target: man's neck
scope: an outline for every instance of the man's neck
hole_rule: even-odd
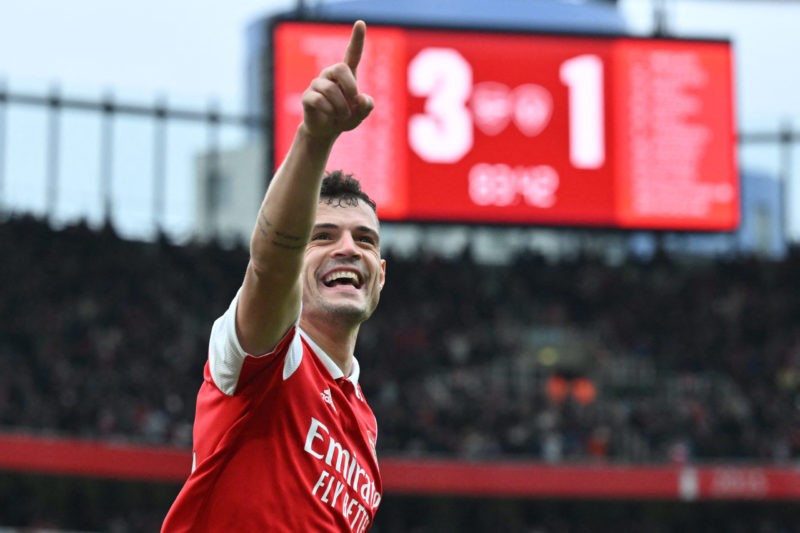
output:
[[[317,343],[342,371],[345,376],[350,376],[352,369],[353,355],[359,327],[345,328],[334,322],[324,322],[308,320],[301,318],[300,327],[313,341]]]

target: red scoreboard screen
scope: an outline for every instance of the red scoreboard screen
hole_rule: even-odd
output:
[[[739,186],[736,166],[732,50],[726,41],[655,39],[427,29],[370,24],[358,75],[360,89],[374,98],[377,107],[360,127],[339,137],[327,167],[354,173],[378,205],[381,218],[388,221],[453,222],[555,226],[559,225],[671,230],[731,231],[739,224]],[[288,21],[275,21],[272,31],[274,120],[273,161],[282,162],[302,117],[301,95],[322,68],[342,60],[352,26],[348,24]]]

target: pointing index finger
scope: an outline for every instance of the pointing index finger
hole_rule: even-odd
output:
[[[361,19],[355,22],[352,31],[350,41],[346,50],[343,62],[348,66],[355,76],[359,62],[361,59],[365,41],[366,29],[366,24]]]

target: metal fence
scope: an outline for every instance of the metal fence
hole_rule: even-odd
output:
[[[83,218],[95,226],[111,223],[120,233],[146,239],[162,232],[177,237],[191,237],[195,231],[194,217],[197,207],[192,199],[198,171],[193,165],[200,156],[205,157],[204,172],[213,174],[216,160],[222,151],[249,141],[268,139],[268,121],[263,117],[222,112],[218,104],[211,102],[204,107],[191,108],[168,105],[166,98],[157,98],[150,103],[123,102],[110,93],[98,98],[68,97],[57,85],[44,92],[12,91],[0,80],[0,214],[32,213],[58,224]],[[795,168],[798,158],[793,154],[800,142],[800,132],[787,122],[776,125],[775,131],[741,132],[738,137],[741,168],[755,165],[780,181],[783,199],[783,230],[788,242],[800,239],[794,227],[800,227],[800,209],[792,209],[800,195]]]
[[[32,213],[56,224],[83,218],[95,225],[112,224],[133,236],[146,237],[161,232],[191,236],[194,209],[191,191],[196,178],[193,162],[199,157],[206,157],[205,172],[214,173],[215,163],[221,151],[259,137],[265,128],[265,120],[257,116],[221,112],[219,105],[212,101],[204,107],[191,108],[168,104],[166,98],[158,97],[150,104],[119,100],[112,92],[98,98],[67,97],[57,85],[45,92],[13,91],[0,80],[0,213]]]

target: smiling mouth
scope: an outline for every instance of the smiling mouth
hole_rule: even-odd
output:
[[[326,276],[322,281],[326,287],[349,286],[358,289],[362,288],[363,282],[357,273],[350,271],[337,271]]]

